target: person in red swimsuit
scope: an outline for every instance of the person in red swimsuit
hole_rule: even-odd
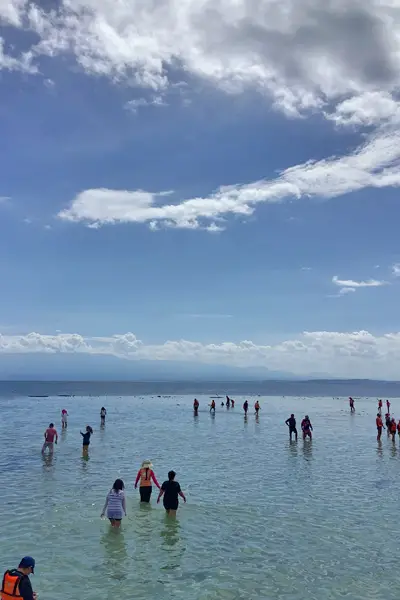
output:
[[[310,420],[307,414],[304,419],[303,419],[301,423],[301,427],[303,434],[303,440],[307,439],[305,438],[308,437],[311,441],[312,437],[312,434],[313,428]]]
[[[380,413],[378,413],[376,418],[377,436],[377,441],[379,441],[381,440],[382,430],[384,428],[382,418]]]

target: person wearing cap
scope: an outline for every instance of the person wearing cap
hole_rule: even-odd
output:
[[[33,591],[29,576],[30,574],[34,574],[35,560],[29,556],[25,556],[20,562],[18,569],[9,570],[4,573],[0,595],[1,600],[12,600],[18,598],[25,600],[37,600],[37,594]]]
[[[151,498],[152,490],[152,481],[154,482],[158,489],[160,489],[160,486],[153,471],[153,465],[150,460],[144,460],[141,467],[138,471],[135,483],[135,489],[137,489],[138,484],[140,480],[139,490],[140,494],[140,501],[144,503],[149,503]]]
[[[311,441],[312,437],[312,434],[313,428],[310,420],[308,415],[306,415],[304,419],[303,419],[301,423],[301,427],[303,434],[303,440],[305,440],[307,436],[308,436]]]

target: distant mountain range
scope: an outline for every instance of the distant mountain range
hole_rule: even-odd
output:
[[[186,362],[168,361],[124,360],[111,356],[78,354],[26,354],[0,355],[0,379],[4,380],[79,381],[184,381],[192,380],[203,381],[245,381],[305,379],[289,373],[253,367],[244,368]]]

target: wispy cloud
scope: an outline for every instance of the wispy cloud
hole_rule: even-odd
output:
[[[152,97],[148,99],[142,97],[130,100],[124,105],[125,109],[137,115],[138,110],[141,108],[153,106],[154,107],[160,107],[169,106],[165,100],[162,95],[158,95]]]
[[[218,313],[184,313],[179,315],[178,316],[182,318],[195,319],[229,319],[233,317],[234,316],[230,314]]]
[[[340,280],[337,275],[332,278],[332,283],[338,286],[345,288],[354,288],[352,289],[375,287],[379,287],[390,284],[387,281],[371,279],[363,281],[349,280]]]
[[[333,276],[332,283],[340,288],[338,293],[328,296],[335,298],[342,297],[355,292],[361,288],[374,288],[389,285],[389,282],[381,280],[370,279],[365,281],[347,280],[342,280],[337,276]]]
[[[158,223],[166,227],[177,227],[189,229],[208,228],[217,220],[230,215],[250,216],[260,203],[277,203],[292,199],[315,197],[329,199],[368,187],[400,186],[400,133],[388,132],[378,137],[372,138],[352,154],[341,158],[332,158],[316,162],[310,161],[285,170],[277,178],[270,180],[265,179],[246,184],[238,184],[220,187],[216,192],[208,196],[191,198],[172,204],[160,205],[159,198],[164,192],[154,194],[143,190],[134,190],[92,189],[81,192],[71,202],[69,207],[59,213],[58,217],[71,222],[96,223],[100,225],[123,223]]]
[[[400,277],[400,263],[396,263],[392,265],[392,275],[395,277]]]

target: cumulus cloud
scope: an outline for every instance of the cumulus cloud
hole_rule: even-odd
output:
[[[164,226],[196,229],[201,227],[212,228],[215,221],[228,215],[245,216],[251,215],[258,204],[282,202],[289,199],[297,199],[313,197],[332,198],[368,187],[377,189],[387,186],[400,186],[400,134],[392,131],[373,138],[350,155],[318,161],[311,161],[286,169],[274,179],[265,179],[242,185],[238,184],[221,187],[209,196],[186,199],[172,204],[161,204],[159,198],[172,192],[151,193],[140,190],[136,191],[101,189],[86,190],[78,194],[72,201],[69,207],[59,213],[61,219],[89,224],[95,223],[99,225],[128,222],[144,223],[149,222],[154,230],[161,221]]]
[[[0,0],[0,21],[11,27],[29,27],[39,38],[30,48],[32,65],[38,64],[42,56],[72,55],[83,71],[90,75],[100,75],[158,91],[165,89],[175,81],[170,72],[177,70],[210,82],[230,93],[237,93],[250,86],[268,96],[278,108],[293,116],[308,110],[335,109],[336,102],[342,103],[345,98],[356,98],[372,92],[395,93],[400,72],[400,6],[398,0],[333,0],[325,2],[318,0],[192,0],[166,0],[162,3],[140,0],[61,0],[53,5],[23,0]],[[349,110],[342,106],[338,113],[338,120],[343,111],[346,119]]]
[[[240,367],[265,367],[272,370],[282,370],[291,372],[297,375],[305,375],[309,373],[346,377],[398,378],[398,364],[400,360],[400,332],[376,336],[366,331],[342,333],[321,331],[323,332],[305,332],[294,338],[272,345],[255,344],[251,341],[214,343],[205,344],[186,340],[168,341],[164,343],[147,345],[136,337],[133,333],[120,334],[109,337],[96,337],[86,338],[77,334],[68,334],[44,335],[36,333],[30,333],[26,335],[0,335],[0,353],[41,353],[45,354],[64,353],[82,353],[94,355],[107,355],[130,360],[170,360],[225,365]]]

